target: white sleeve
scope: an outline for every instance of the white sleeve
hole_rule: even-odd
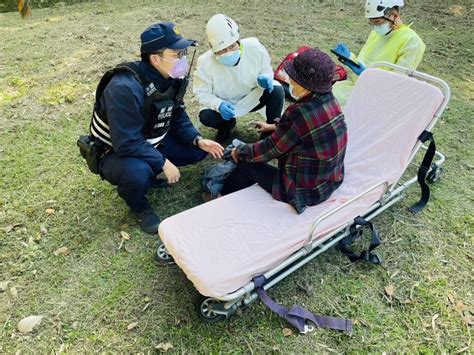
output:
[[[193,75],[193,92],[197,97],[200,104],[213,110],[218,111],[219,107],[223,100],[221,99],[213,93],[213,84],[211,76],[207,73],[204,65],[203,64],[203,58],[199,57],[197,63],[197,68]]]
[[[261,47],[261,66],[259,71],[259,75],[263,75],[272,79],[274,78],[274,74],[273,69],[271,65],[271,59],[266,49],[262,44]]]

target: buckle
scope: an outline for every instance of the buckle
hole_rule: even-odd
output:
[[[304,329],[305,330],[300,331],[300,334],[307,335],[305,334],[311,333],[317,328],[315,327],[314,326],[309,324],[305,324]]]

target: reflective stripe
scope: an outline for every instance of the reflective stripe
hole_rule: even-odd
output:
[[[101,126],[107,130],[111,130],[110,129],[109,125],[108,125],[103,121],[102,120],[97,114],[94,110],[93,115],[94,117]]]
[[[92,120],[92,124],[91,129],[92,127],[96,129],[96,131],[105,137],[109,139],[111,139],[110,132],[109,130],[106,131],[99,126],[94,120]]]
[[[95,130],[95,129],[91,124],[91,132],[93,136],[99,139],[111,147],[112,147],[112,142],[108,139],[103,136]]]
[[[161,136],[160,137],[147,139],[147,143],[148,142],[151,144],[156,146],[162,139],[166,136],[167,132],[165,133]]]

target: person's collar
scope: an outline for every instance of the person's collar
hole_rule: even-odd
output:
[[[148,80],[155,82],[166,82],[169,80],[174,80],[172,79],[167,79],[163,77],[159,71],[154,68],[151,64],[140,61],[139,65],[143,70]]]

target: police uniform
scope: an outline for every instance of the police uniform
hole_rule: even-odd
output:
[[[156,175],[160,173],[167,159],[177,167],[195,163],[206,157],[207,153],[198,148],[193,144],[200,135],[198,131],[193,125],[183,107],[175,98],[180,86],[180,79],[164,78],[151,64],[141,61],[129,65],[135,70],[123,70],[115,73],[106,86],[96,103],[91,124],[91,134],[104,144],[108,151],[102,160],[99,168],[101,177],[117,187],[118,193],[135,213],[140,214],[151,210],[146,194],[156,181]],[[149,27],[142,35],[142,54],[151,53],[161,48],[172,48],[175,43],[186,46],[193,42],[184,39],[173,31],[173,23],[160,23]],[[152,228],[144,231],[156,232],[159,220],[156,214]],[[145,85],[133,72],[137,72],[146,81]]]

